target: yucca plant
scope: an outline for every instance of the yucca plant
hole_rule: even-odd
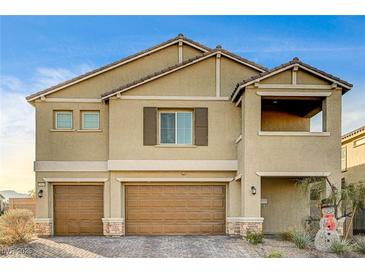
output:
[[[365,254],[365,236],[358,236],[354,237],[354,240],[357,251],[362,252],[360,253]]]
[[[293,231],[292,234],[292,240],[295,245],[300,249],[304,249],[309,246],[312,242],[313,240],[312,236],[305,232],[301,232]]]
[[[338,255],[343,255],[351,251],[352,250],[352,246],[350,242],[347,240],[336,240],[338,241],[334,241],[330,248],[330,250]]]

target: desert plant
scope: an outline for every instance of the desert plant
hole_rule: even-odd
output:
[[[278,251],[272,251],[272,252],[265,256],[265,258],[282,258],[282,253]]]
[[[9,245],[17,243],[22,243],[30,241],[32,239],[34,232],[34,227],[33,214],[31,211],[24,209],[12,209],[7,211],[6,211],[4,215],[0,217],[0,243]]]
[[[256,245],[263,242],[263,240],[264,236],[262,232],[248,231],[247,230],[246,236],[244,236],[247,241],[252,244]]]
[[[359,251],[361,253],[365,254],[365,236],[358,236],[354,237],[354,240],[357,251]]]
[[[305,232],[292,231],[292,242],[300,249],[304,249],[310,245],[313,240],[312,236]]]
[[[338,255],[343,255],[351,251],[352,250],[352,246],[350,242],[346,240],[336,240],[338,241],[334,241],[331,246],[330,249],[332,252],[337,254]]]
[[[277,234],[278,239],[282,241],[292,241],[292,237],[293,231],[291,230],[287,230],[289,231],[284,231]]]

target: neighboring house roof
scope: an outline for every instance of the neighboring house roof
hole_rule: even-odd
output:
[[[141,51],[137,53],[124,58],[81,75],[53,86],[30,95],[26,97],[27,101],[30,102],[36,99],[49,94],[57,91],[66,87],[77,83],[102,73],[115,68],[151,53],[177,43],[181,41],[186,44],[198,49],[205,53],[213,52],[214,50],[206,46],[187,38],[182,34],[180,34],[176,37],[168,40],[164,42],[147,49]],[[221,54],[227,57],[242,63],[260,72],[267,71],[267,68],[239,56],[221,48],[221,45],[216,48],[221,50]]]
[[[334,82],[341,86],[345,89],[345,92],[351,89],[353,85],[339,78],[307,64],[299,60],[299,58],[295,57],[290,61],[274,68],[268,71],[258,74],[246,79],[241,82],[237,84],[234,90],[231,95],[231,100],[234,101],[242,88],[252,84],[259,80],[267,78],[273,75],[277,74],[290,68],[294,66],[298,66],[303,69],[312,72],[321,77]]]
[[[362,133],[365,133],[365,126],[363,126],[359,128],[345,134],[341,137],[341,140],[344,141],[347,139],[351,138]]]

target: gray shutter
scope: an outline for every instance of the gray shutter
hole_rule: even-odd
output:
[[[143,144],[147,146],[148,145],[156,145],[157,143],[157,108],[155,107],[144,107],[143,112]]]
[[[196,108],[194,109],[195,117],[195,145],[202,146],[207,146],[208,144],[208,108]]]

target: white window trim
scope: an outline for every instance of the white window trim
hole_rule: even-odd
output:
[[[193,112],[191,111],[173,111],[163,110],[159,112],[159,133],[158,131],[159,140],[158,145],[161,146],[174,146],[179,147],[188,146],[192,146],[193,144]],[[177,113],[191,113],[191,143],[187,144],[178,144],[177,141]],[[161,115],[167,113],[174,113],[175,117],[175,143],[161,143]]]
[[[96,110],[94,111],[89,110],[91,111],[82,111],[81,114],[81,131],[89,131],[100,130],[100,111]],[[84,125],[84,114],[94,114],[97,113],[98,115],[98,126],[95,128],[85,128]]]
[[[57,111],[56,109],[54,116],[55,122],[54,124],[55,130],[64,131],[72,131],[73,129],[73,111],[65,111],[67,110],[61,111]],[[58,126],[57,119],[57,115],[60,113],[66,113],[71,114],[71,127],[69,128],[59,128]]]

